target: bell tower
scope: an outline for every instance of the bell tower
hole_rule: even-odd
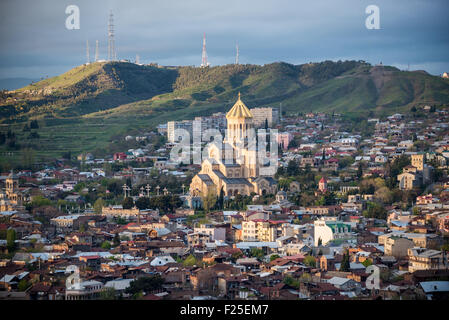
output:
[[[254,143],[255,143],[255,135],[253,121],[253,116],[251,112],[241,99],[240,91],[239,93],[237,101],[226,115],[227,121],[227,132],[225,142],[231,145],[234,153],[233,157],[237,163],[241,165],[243,170],[243,177],[247,178],[251,177],[255,177],[258,175],[257,156],[256,158],[257,153],[254,144],[254,148],[248,147]]]
[[[240,91],[239,93],[237,101],[231,109],[226,115],[227,121],[227,133],[226,142],[234,145],[239,142],[243,142],[248,135],[249,131],[253,128],[253,115],[241,99]]]
[[[19,201],[18,196],[19,184],[19,180],[18,178],[14,173],[12,169],[10,174],[7,178],[5,182],[6,188],[6,195],[9,200],[14,204],[18,204]]]

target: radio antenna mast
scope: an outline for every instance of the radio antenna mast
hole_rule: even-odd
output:
[[[203,37],[203,41],[202,56],[202,60],[201,67],[205,67],[209,66],[209,62],[207,60],[206,43],[206,34],[204,33]]]
[[[95,57],[95,61],[96,63],[99,59],[99,44],[98,40],[96,40],[96,44]]]
[[[91,63],[90,62],[89,47],[89,42],[87,39],[86,44],[86,52],[87,64]]]
[[[108,60],[110,61],[114,61],[117,59],[116,56],[115,46],[114,31],[114,20],[112,10],[111,11],[109,16],[108,31]]]

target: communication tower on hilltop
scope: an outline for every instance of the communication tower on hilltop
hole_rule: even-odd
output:
[[[202,57],[202,60],[201,67],[207,67],[209,66],[209,62],[207,60],[206,43],[206,35],[204,32],[203,39]]]
[[[114,27],[113,14],[111,10],[109,17],[108,30],[108,60],[110,61],[114,61],[117,59],[116,54],[115,46],[114,31]]]
[[[96,44],[95,57],[95,61],[96,63],[99,59],[99,44],[98,40],[96,40]]]
[[[239,62],[239,46],[237,42],[236,47],[236,57],[235,64],[237,64],[238,66]]]
[[[91,63],[90,62],[89,47],[89,43],[87,39],[86,44],[86,52],[87,64]]]

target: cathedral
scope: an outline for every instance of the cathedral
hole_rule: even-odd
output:
[[[238,100],[226,115],[227,123],[227,130],[226,135],[221,146],[213,143],[210,144],[207,150],[209,156],[202,162],[200,172],[194,176],[190,185],[190,196],[204,196],[212,193],[213,194],[219,196],[222,191],[224,196],[230,197],[238,194],[245,195],[249,195],[253,193],[261,195],[270,194],[275,194],[277,190],[277,183],[273,176],[275,172],[273,168],[261,163],[258,158],[257,151],[254,146],[255,141],[253,120],[253,116],[251,112],[241,99],[239,92]]]

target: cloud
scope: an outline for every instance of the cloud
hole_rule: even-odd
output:
[[[445,0],[375,0],[318,0],[314,1],[282,0],[188,0],[130,0],[122,1],[105,0],[89,1],[85,0],[57,1],[44,0],[32,2],[24,0],[8,0],[0,2],[0,78],[15,77],[40,77],[46,75],[56,75],[86,61],[86,39],[90,43],[91,57],[94,57],[95,39],[100,41],[100,58],[107,58],[107,27],[109,10],[114,12],[118,58],[134,60],[137,53],[143,63],[152,62],[174,65],[199,65],[201,61],[202,34],[206,31],[208,56],[212,64],[234,63],[235,43],[239,42],[241,63],[263,64],[278,61],[300,63],[350,57],[376,63],[423,66],[429,72],[439,74],[449,69],[447,54],[449,47],[449,23],[447,17],[449,3]],[[366,30],[365,25],[365,7],[374,3],[380,7],[381,30]],[[74,3],[80,7],[81,30],[66,30],[65,25],[65,7]]]

